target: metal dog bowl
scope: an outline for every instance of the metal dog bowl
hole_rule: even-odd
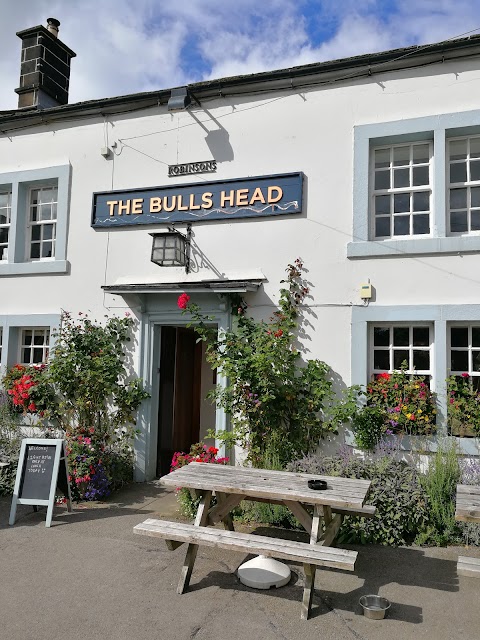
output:
[[[361,597],[359,601],[360,605],[362,606],[365,617],[372,619],[383,619],[391,605],[390,601],[388,599],[375,595],[367,595]]]

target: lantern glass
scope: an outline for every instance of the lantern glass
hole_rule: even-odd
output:
[[[185,266],[186,262],[185,240],[184,236],[176,232],[166,232],[168,233],[153,234],[153,242],[151,260],[155,263],[161,266]]]

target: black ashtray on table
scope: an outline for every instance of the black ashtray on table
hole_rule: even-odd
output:
[[[317,490],[325,490],[328,488],[327,483],[325,480],[317,479],[311,479],[313,480],[308,480],[308,486],[310,489]]]

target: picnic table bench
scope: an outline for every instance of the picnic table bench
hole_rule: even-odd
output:
[[[188,488],[201,498],[194,524],[148,519],[134,527],[134,533],[164,538],[170,551],[185,543],[188,545],[177,592],[182,594],[188,588],[199,544],[304,563],[305,581],[301,613],[302,619],[308,619],[310,614],[317,566],[353,571],[357,555],[355,551],[332,548],[345,514],[372,517],[376,508],[364,504],[370,485],[370,481],[287,472],[193,462],[163,477],[160,481],[167,486]],[[302,542],[238,532],[234,530],[230,513],[243,499],[286,505],[309,534],[310,542]],[[327,481],[328,488],[322,492],[308,488],[308,479],[320,478]],[[219,522],[223,522],[224,530],[211,527]],[[214,493],[218,502],[214,505],[210,502]]]
[[[455,519],[459,521],[476,523],[480,523],[480,486],[457,484],[456,502]],[[480,577],[480,559],[464,556],[459,556],[457,564],[457,574],[472,577]]]

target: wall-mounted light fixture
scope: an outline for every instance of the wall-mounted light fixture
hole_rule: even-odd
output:
[[[171,96],[168,101],[167,106],[168,111],[177,111],[186,109],[191,103],[191,96],[186,87],[179,88],[175,88],[171,90]]]
[[[190,270],[191,225],[188,223],[186,234],[182,233],[173,227],[169,228],[167,232],[153,233],[150,234],[153,238],[151,261],[160,266],[184,266],[187,274]]]

